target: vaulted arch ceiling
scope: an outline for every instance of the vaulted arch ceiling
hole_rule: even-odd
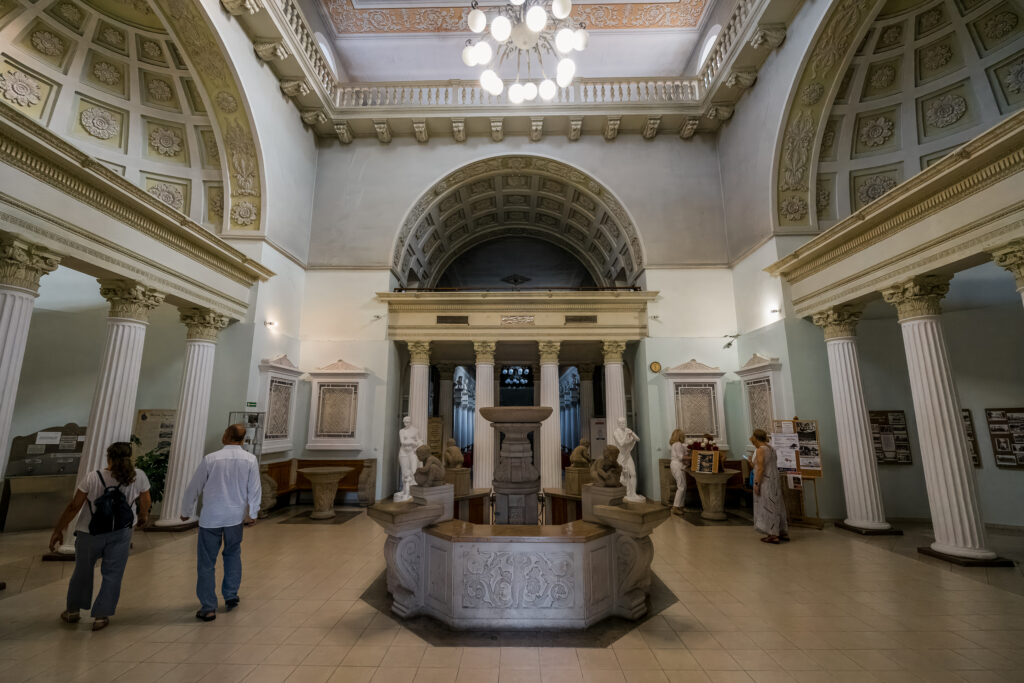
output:
[[[392,261],[395,274],[401,285],[434,286],[452,260],[473,246],[500,236],[519,235],[545,240],[565,249],[580,259],[600,286],[636,285],[644,266],[643,248],[637,231],[625,209],[609,190],[587,174],[562,162],[537,156],[513,155],[492,158],[470,164],[448,175],[438,182],[419,199],[407,216],[396,242]]]

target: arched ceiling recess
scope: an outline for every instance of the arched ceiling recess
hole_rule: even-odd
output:
[[[636,285],[644,266],[643,248],[637,230],[624,207],[610,191],[589,175],[565,163],[537,156],[510,155],[491,158],[469,164],[447,175],[420,197],[407,216],[395,244],[392,262],[395,275],[402,286],[434,286],[452,260],[473,246],[500,236],[522,235],[544,240],[563,248],[580,259],[600,286]]]

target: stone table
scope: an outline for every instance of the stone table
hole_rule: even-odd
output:
[[[728,519],[724,510],[726,482],[733,476],[739,474],[739,470],[728,469],[715,473],[690,472],[696,481],[702,505],[701,518],[710,520],[721,521]]]
[[[320,466],[299,468],[298,471],[311,481],[314,503],[314,509],[310,516],[311,519],[330,519],[335,517],[334,500],[338,487],[339,481],[348,473],[352,471],[351,467]]]

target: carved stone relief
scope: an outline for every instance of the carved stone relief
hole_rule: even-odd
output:
[[[519,551],[485,551],[475,547],[462,551],[464,594],[460,597],[463,609],[510,608],[569,608],[575,605],[576,595],[574,559],[572,553],[559,551],[545,552]]]

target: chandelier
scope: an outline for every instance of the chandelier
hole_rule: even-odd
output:
[[[558,87],[567,87],[575,76],[576,66],[569,54],[574,51],[582,51],[587,47],[589,36],[584,24],[573,25],[568,19],[572,8],[572,0],[550,0],[550,9],[545,9],[545,0],[509,0],[490,17],[473,0],[467,20],[470,31],[483,35],[475,44],[471,38],[462,50],[462,60],[468,67],[481,66],[485,68],[480,77],[480,86],[491,95],[498,96],[505,88],[505,83],[498,74],[504,64],[515,64],[515,80],[508,88],[508,100],[515,104],[534,100],[538,95],[544,100],[551,100],[555,95]],[[548,67],[557,59],[553,80],[545,67],[544,56],[548,56]],[[483,34],[489,23],[489,33]]]

